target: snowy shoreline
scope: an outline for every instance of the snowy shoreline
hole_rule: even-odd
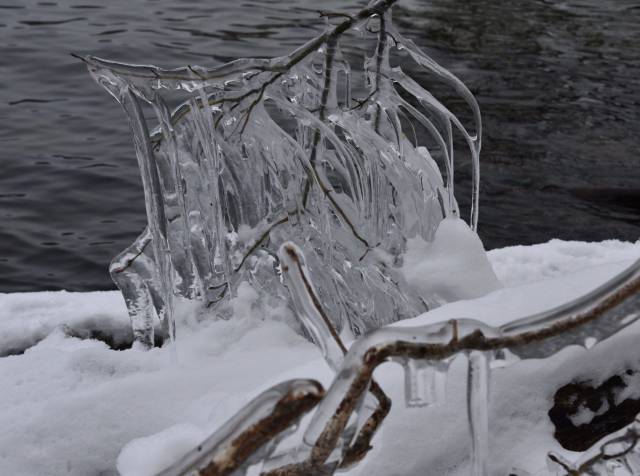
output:
[[[289,378],[315,378],[327,387],[333,377],[316,347],[295,334],[275,316],[265,319],[252,311],[250,294],[236,298],[236,317],[230,321],[195,322],[189,315],[179,318],[178,363],[172,362],[167,346],[146,352],[134,349],[114,351],[102,341],[69,337],[68,333],[88,338],[97,329],[121,343],[131,338],[125,305],[118,291],[82,293],[56,292],[0,294],[0,349],[27,349],[23,354],[0,358],[0,425],[7,430],[0,434],[0,474],[24,475],[73,474],[151,475],[194,446],[264,388]],[[466,316],[495,325],[553,307],[592,290],[640,257],[640,244],[610,240],[596,244],[555,240],[544,244],[504,248],[488,252],[489,261],[504,287],[481,298],[448,304],[396,325],[418,325]],[[492,469],[503,474],[513,466],[534,473],[544,467],[544,456],[549,450],[565,453],[553,439],[553,427],[547,417],[554,389],[577,378],[605,378],[640,358],[640,349],[632,344],[640,332],[638,323],[592,349],[570,348],[543,362],[525,361],[495,372],[492,385],[491,428]],[[467,475],[469,441],[464,416],[464,362],[457,358],[449,375],[446,405],[424,409],[405,409],[401,373],[397,366],[385,365],[375,375],[394,401],[393,408],[367,459],[349,474],[410,475],[414,474]]]

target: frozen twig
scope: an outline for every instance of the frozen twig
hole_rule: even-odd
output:
[[[344,355],[348,352],[337,331],[325,311],[307,273],[304,257],[298,247],[290,242],[282,245],[279,254],[281,260],[283,272],[291,283],[290,291],[296,295],[294,301],[298,303],[298,316],[307,316],[307,319],[302,319],[308,330],[316,339],[332,339],[340,352]],[[377,399],[377,405],[375,409],[365,422],[350,446],[344,450],[341,467],[348,467],[360,461],[371,448],[370,443],[377,430],[391,409],[391,401],[376,381],[372,380],[368,391]],[[320,342],[320,347],[325,350],[325,357],[333,368],[337,371],[339,357],[330,353],[331,344],[327,342]],[[312,462],[305,463],[304,468],[308,471]],[[323,327],[326,331],[314,329],[314,327]],[[318,471],[324,462],[321,457],[317,460],[322,460]],[[293,470],[293,466],[289,470]]]
[[[195,449],[186,455],[174,465],[158,474],[157,476],[225,476],[230,475],[242,467],[259,451],[263,451],[274,439],[279,437],[284,433],[319,402],[324,394],[324,390],[318,382],[311,380],[292,380],[273,387],[262,393],[235,415],[217,431]]]

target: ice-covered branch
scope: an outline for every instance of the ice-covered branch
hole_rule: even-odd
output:
[[[507,353],[517,358],[545,358],[571,345],[591,346],[636,321],[640,316],[637,311],[640,304],[640,260],[627,270],[584,297],[548,312],[524,318],[499,328],[491,328],[477,321],[459,320],[418,328],[388,328],[377,331],[355,343],[346,357],[341,370],[316,412],[305,436],[305,441],[313,442],[312,455],[327,455],[335,448],[351,414],[356,410],[360,397],[367,389],[374,370],[383,363],[390,360],[415,360],[435,363],[464,352],[478,352],[487,353],[489,359],[506,359]],[[476,455],[483,458],[484,453]]]
[[[294,303],[297,313],[307,331],[322,350],[325,359],[334,371],[338,371],[343,361],[343,355],[347,353],[347,349],[327,315],[314,288],[305,265],[302,253],[295,244],[288,242],[280,247],[279,256],[282,269],[288,286],[292,293]],[[349,467],[362,459],[371,448],[370,443],[378,429],[389,412],[391,407],[391,401],[376,381],[372,380],[369,387],[370,395],[375,398],[376,402],[363,401],[371,408],[370,413],[351,444],[344,451],[340,467]],[[294,464],[286,470],[291,472],[299,470],[301,475],[310,470],[309,464],[298,465]],[[321,467],[327,458],[316,458]]]
[[[275,448],[274,442],[286,436],[293,425],[317,404],[324,394],[323,388],[318,382],[310,380],[291,380],[270,388],[258,396],[229,420],[218,430],[175,464],[158,474],[158,476],[182,476],[186,475],[223,476],[234,474],[239,470],[269,456]]]

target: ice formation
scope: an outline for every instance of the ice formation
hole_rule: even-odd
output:
[[[277,250],[284,241],[292,240],[304,251],[309,272],[334,327],[339,331],[347,325],[355,336],[392,322],[419,314],[442,299],[418,293],[406,283],[401,270],[408,240],[431,241],[442,218],[459,216],[453,192],[454,133],[459,135],[470,151],[473,173],[471,228],[475,230],[478,214],[478,191],[481,124],[477,102],[463,83],[406,39],[393,27],[390,8],[396,0],[378,0],[354,16],[342,16],[322,34],[286,56],[273,59],[240,59],[210,70],[194,65],[173,70],[121,64],[89,56],[84,59],[96,81],[122,104],[130,121],[145,194],[148,227],[134,244],[113,260],[110,273],[125,297],[137,339],[147,346],[152,344],[155,315],[165,323],[165,331],[173,334],[172,318],[175,295],[197,300],[224,313],[224,304],[242,282],[249,281],[265,301],[290,300],[278,277]],[[470,107],[470,129],[444,105],[403,71],[400,61],[413,61],[455,90]],[[342,43],[361,41],[370,53],[362,66],[355,65],[342,50]],[[442,162],[446,183],[433,156]]]

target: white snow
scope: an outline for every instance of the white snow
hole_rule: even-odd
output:
[[[430,244],[418,237],[408,240],[408,249],[404,256],[404,261],[402,271],[406,280],[426,302],[435,302],[439,304],[465,299],[477,298],[500,288],[501,286],[488,260],[482,243],[477,234],[473,232],[462,219],[448,218],[441,222]]]
[[[0,350],[28,348],[23,354],[0,358],[0,475],[122,475],[139,476],[154,474],[213,431],[254,396],[271,385],[290,378],[316,378],[328,387],[333,376],[316,347],[292,332],[275,309],[269,318],[257,314],[251,303],[252,289],[246,288],[233,306],[236,315],[232,320],[200,321],[187,313],[178,320],[178,362],[172,362],[170,348],[114,351],[100,341],[68,337],[69,329],[84,330],[98,328],[106,332],[125,333],[128,320],[124,304],[118,292],[0,294]],[[554,390],[575,378],[605,379],[640,358],[638,324],[589,350],[571,347],[544,361],[529,360],[492,372],[490,420],[492,473],[503,474],[514,466],[534,474],[545,466],[544,457],[549,450],[565,454],[553,439],[553,427],[547,416]],[[462,317],[480,319],[495,325],[553,307],[589,291],[640,257],[640,243],[607,242],[583,243],[554,240],[546,244],[489,251],[488,258],[503,287],[483,297],[450,303],[399,325],[414,325]],[[465,360],[461,357],[453,362],[448,381],[447,403],[439,407],[405,409],[401,367],[388,364],[377,371],[375,376],[394,401],[393,408],[367,459],[348,474],[391,476],[422,474],[457,475],[468,474],[469,439],[465,413]],[[466,278],[462,270],[452,282]],[[419,271],[413,269],[414,276],[419,283]]]

